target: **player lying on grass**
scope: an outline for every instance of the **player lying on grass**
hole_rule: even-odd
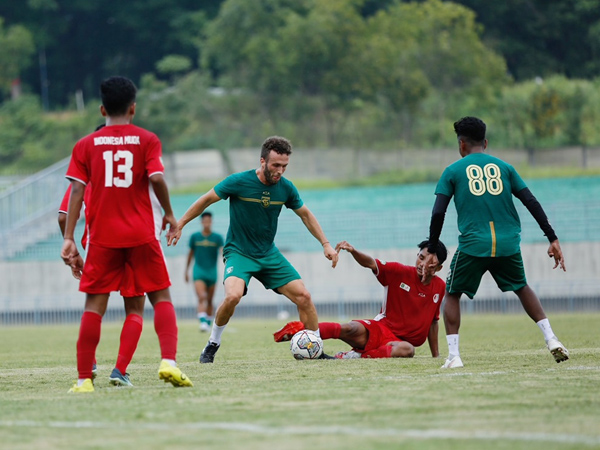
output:
[[[425,260],[428,255],[428,241],[423,241],[418,245],[419,251],[415,265],[409,266],[396,262],[387,262],[379,260],[357,250],[345,240],[336,245],[336,251],[345,250],[350,253],[358,264],[372,270],[377,279],[385,289],[385,297],[379,314],[373,320],[354,320],[345,324],[325,322],[319,324],[320,335],[322,339],[339,339],[350,345],[352,350],[338,353],[335,358],[342,359],[363,358],[414,357],[415,347],[421,346],[427,338],[433,358],[438,356],[438,322],[441,303],[445,288],[445,282],[432,272],[422,281]],[[276,342],[289,341],[294,334],[304,328],[302,322],[290,322],[273,335]],[[447,256],[447,250],[440,241],[437,250],[433,256],[436,273],[440,270]]]

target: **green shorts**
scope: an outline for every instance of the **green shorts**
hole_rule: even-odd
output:
[[[197,266],[193,266],[193,281],[202,281],[206,284],[207,288],[209,288],[216,284],[217,276],[216,270],[214,271],[207,271]]]
[[[505,257],[478,257],[470,255],[460,251],[456,251],[452,260],[446,282],[446,290],[450,293],[465,293],[471,300],[475,295],[478,289],[482,277],[486,271],[489,271],[498,286],[503,292],[510,291],[515,291],[527,285],[521,252]]]
[[[253,277],[260,281],[266,289],[271,289],[278,293],[277,288],[281,287],[290,282],[301,278],[299,274],[283,255],[278,251],[261,258],[253,258],[237,253],[229,253],[225,258],[224,279],[233,276],[244,280],[246,287],[244,294],[245,295],[251,278]]]

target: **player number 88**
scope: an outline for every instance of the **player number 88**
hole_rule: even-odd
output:
[[[469,181],[469,189],[472,194],[478,196],[483,195],[486,191],[493,195],[499,195],[503,190],[503,184],[499,167],[495,164],[489,163],[482,168],[474,164],[470,165],[466,168],[466,174]]]

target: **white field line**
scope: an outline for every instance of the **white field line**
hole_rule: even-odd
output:
[[[125,431],[142,429],[172,431],[222,430],[269,435],[343,435],[362,437],[388,437],[406,439],[431,440],[441,440],[448,439],[494,441],[500,440],[530,442],[547,442],[595,446],[600,445],[600,436],[591,436],[561,433],[536,433],[514,432],[481,431],[460,431],[440,429],[421,430],[379,429],[356,427],[332,426],[328,427],[298,426],[265,426],[257,424],[235,422],[231,423],[215,422],[178,423],[168,424],[162,422],[156,423],[90,422],[86,421],[70,422],[48,421],[28,421],[0,421],[0,428],[11,428],[15,427],[32,428],[104,429]]]

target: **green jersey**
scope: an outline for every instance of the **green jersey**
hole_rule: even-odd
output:
[[[196,232],[190,237],[189,246],[193,252],[194,256],[195,265],[207,273],[215,272],[216,276],[216,267],[219,254],[219,250],[224,244],[222,236],[216,233],[212,233],[206,236],[201,232]]]
[[[216,194],[222,199],[230,199],[230,223],[223,252],[225,257],[229,252],[235,252],[255,258],[261,258],[272,252],[277,250],[274,243],[280,213],[284,205],[292,210],[296,210],[302,207],[303,203],[296,188],[292,182],[283,177],[275,185],[265,185],[259,179],[254,169],[230,175],[214,187]]]
[[[520,220],[514,205],[512,196],[525,188],[526,184],[511,165],[493,156],[482,153],[473,153],[452,164],[445,169],[437,185],[435,193],[453,197],[457,212],[457,218],[459,233],[459,250],[472,256],[485,257],[510,256],[520,251],[520,235],[521,227]]]

